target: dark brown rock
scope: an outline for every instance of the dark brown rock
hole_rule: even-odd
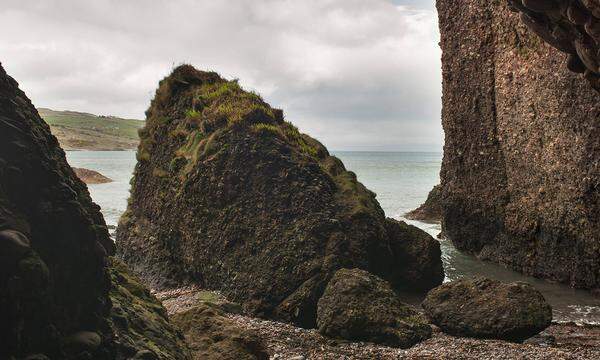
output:
[[[60,339],[75,331],[94,330],[106,341],[113,335],[103,325],[110,308],[108,297],[110,283],[105,266],[105,254],[114,252],[114,245],[110,239],[98,206],[93,204],[84,184],[76,178],[56,140],[31,103],[12,78],[0,67],[0,248],[11,252],[12,264],[3,263],[0,273],[0,332],[0,358],[20,357],[34,353],[42,353],[51,358],[65,358]],[[111,358],[110,349],[104,346],[96,349],[94,355],[98,360]],[[104,247],[104,255],[99,255],[95,249],[98,242]]]
[[[100,184],[109,183],[113,181],[113,180],[107,177],[96,171],[83,168],[73,168],[75,173],[78,178],[87,184]]]
[[[85,185],[75,175],[57,141],[16,82],[0,68],[0,340],[0,359],[80,359],[121,360],[128,359],[139,350],[160,345],[160,359],[186,360],[184,340],[170,341],[179,334],[168,324],[165,313],[155,314],[162,308],[158,302],[149,300],[149,291],[140,285],[131,286],[116,279],[112,283],[108,267],[108,256],[114,254],[114,244],[110,238],[99,207],[93,203]],[[118,321],[128,326],[120,328],[111,321],[111,303],[128,309]],[[111,270],[124,273],[124,269],[116,269]],[[122,345],[126,340],[128,347]]]
[[[318,316],[317,321],[319,332],[326,336],[354,341],[364,341],[377,343],[395,347],[407,348],[431,336],[431,328],[423,317],[407,305],[402,303],[387,282],[363,270],[357,269],[342,269],[337,271],[326,287],[325,291],[318,304]]]
[[[430,291],[422,305],[428,317],[445,332],[452,335],[480,338],[488,338],[515,341],[521,341],[539,333],[550,325],[552,320],[552,309],[541,294],[529,284],[519,282],[507,284],[484,278],[478,278],[473,280],[463,279],[444,284]]]
[[[579,57],[582,63],[586,65],[590,71],[590,75],[586,77],[596,90],[600,90],[598,64],[600,63],[598,42],[600,38],[600,10],[600,4],[595,0],[574,1],[560,0],[507,0],[512,8],[522,12],[521,18],[523,23],[550,45],[563,52]]]
[[[428,288],[440,282],[443,277],[438,243],[424,233],[386,219],[373,194],[357,181],[355,174],[346,170],[340,160],[330,155],[323,145],[306,135],[284,120],[282,111],[272,108],[257,95],[243,91],[235,82],[227,82],[214,73],[201,72],[190,66],[181,66],[161,82],[147,114],[146,128],[142,132],[129,206],[117,230],[118,253],[142,278],[154,287],[165,288],[193,282],[205,288],[221,290],[230,299],[241,304],[250,313],[279,319],[307,327],[315,327],[317,301],[334,272],[343,267],[355,267],[367,270],[391,282],[394,288]],[[425,276],[413,278],[407,272],[411,256],[405,249],[435,257],[417,261],[433,265]],[[423,245],[411,246],[413,240]]]
[[[429,193],[427,198],[425,202],[416,209],[411,211],[404,216],[409,219],[422,221],[427,222],[437,222],[441,221],[442,217],[442,213],[441,200],[442,190],[440,185],[436,185]]]
[[[567,56],[546,44],[521,23],[518,13],[511,13],[504,2],[484,1],[441,1],[437,1],[443,54],[443,101],[442,120],[445,133],[444,157],[441,171],[443,219],[442,226],[445,233],[459,249],[505,265],[524,273],[566,283],[583,288],[600,287],[600,257],[598,251],[600,240],[600,108],[598,93],[564,66]]]

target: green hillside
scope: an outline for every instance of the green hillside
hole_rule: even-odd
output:
[[[38,111],[43,119],[50,125],[52,132],[58,139],[64,150],[121,150],[136,149],[139,141],[137,131],[144,125],[143,121],[131,119],[125,119],[109,116],[98,116],[93,114],[71,111],[57,111],[39,107]]]

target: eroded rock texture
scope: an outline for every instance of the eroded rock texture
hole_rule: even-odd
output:
[[[188,359],[189,355],[182,335],[168,323],[165,311],[143,286],[133,279],[123,265],[111,262],[108,256],[114,253],[114,244],[110,238],[98,206],[93,203],[86,187],[75,175],[57,141],[23,92],[18,89],[18,84],[0,68],[0,359],[104,359],[117,360],[133,358],[146,359]]]
[[[342,267],[363,268],[387,280],[396,288],[429,289],[443,280],[439,243],[417,228],[386,219],[374,195],[356,180],[356,175],[350,172],[317,141],[301,133],[292,125],[284,121],[282,111],[271,108],[258,95],[241,90],[237,83],[225,81],[214,73],[200,72],[190,66],[181,66],[161,82],[147,114],[147,124],[142,133],[129,207],[121,220],[117,233],[118,254],[153,287],[163,288],[194,282],[206,288],[222,290],[230,299],[243,304],[245,310],[262,316],[278,318],[308,327],[315,327],[316,304],[333,272]],[[423,266],[422,276],[414,277],[411,271],[416,266]],[[414,259],[413,253],[425,258]]]
[[[74,174],[56,140],[31,103],[12,78],[0,66],[0,257],[0,337],[2,341],[0,348],[0,359],[39,353],[58,359],[67,356],[61,346],[63,339],[82,331],[93,332],[95,346],[90,350],[98,359],[111,358],[104,344],[110,340],[110,332],[104,320],[110,309],[108,297],[110,282],[106,266],[106,255],[114,252],[114,246],[110,239],[98,206],[92,203],[86,187]]]
[[[446,234],[458,248],[507,265],[524,273],[568,283],[578,287],[593,288],[600,286],[600,110],[598,93],[563,65],[567,56],[546,44],[521,23],[518,13],[511,12],[505,2],[491,1],[460,1],[438,0],[437,5],[440,18],[441,42],[443,53],[443,125],[446,137],[441,177],[442,185],[443,228]]]
[[[422,305],[430,319],[445,332],[457,336],[500,339],[512,341],[522,341],[536,334],[550,326],[552,319],[552,309],[539,291],[529,284],[520,282],[510,283],[504,283],[484,278],[463,279],[444,284],[430,291]]]
[[[320,333],[329,337],[346,339],[352,341],[363,341],[377,343],[395,347],[408,348],[419,342],[428,339],[431,335],[431,327],[427,324],[426,319],[400,300],[387,282],[363,270],[357,269],[342,269],[337,271],[328,284],[323,295],[318,302],[318,315],[317,324]]]
[[[596,90],[600,90],[600,59],[599,55],[600,33],[600,1],[596,0],[508,0],[510,10],[521,12],[521,20],[525,24],[542,39],[555,48],[567,54],[568,58],[566,65],[572,72],[584,74],[584,76]]]

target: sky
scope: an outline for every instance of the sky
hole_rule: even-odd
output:
[[[0,9],[0,61],[8,73],[15,78],[36,106],[142,119],[160,80],[179,64],[188,63],[202,70],[215,70],[228,79],[237,78],[245,89],[256,91],[272,106],[283,109],[287,119],[334,150],[399,151],[441,151],[443,140],[440,117],[441,103],[441,68],[437,16],[432,0],[156,0],[3,0]]]

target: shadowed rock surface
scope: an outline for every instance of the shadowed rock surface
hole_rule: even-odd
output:
[[[354,341],[367,341],[395,347],[407,348],[431,336],[431,328],[423,317],[407,305],[402,303],[389,285],[383,280],[363,270],[357,269],[342,269],[337,271],[328,284],[323,295],[319,300],[317,324],[320,333],[326,336]]]
[[[394,288],[428,289],[442,282],[443,273],[438,242],[419,230],[387,219],[373,194],[357,181],[354,173],[346,171],[340,160],[331,156],[319,142],[301,133],[292,125],[284,120],[282,111],[270,107],[258,95],[241,90],[237,83],[225,81],[215,73],[202,72],[184,64],[162,81],[148,110],[146,126],[141,133],[141,140],[128,209],[121,220],[117,232],[118,253],[143,279],[156,288],[176,287],[191,281],[205,288],[222,290],[227,297],[242,304],[249,313],[286,320],[306,327],[315,327],[317,301],[332,273],[343,267],[362,268],[388,280]],[[416,283],[405,267],[409,261],[432,265]],[[409,250],[433,257],[414,261]]]
[[[568,54],[568,58],[565,65],[569,70],[583,75],[595,89],[600,91],[600,59],[599,55],[600,31],[600,1],[596,0],[507,0],[511,10],[520,12],[521,21],[544,41],[561,52]]]
[[[56,140],[31,103],[12,78],[0,67],[0,253],[3,258],[0,271],[0,334],[3,344],[0,348],[0,358],[26,355],[30,353],[42,353],[52,358],[65,357],[60,345],[63,338],[81,331],[94,332],[103,343],[94,344],[94,357],[110,359],[110,352],[107,348],[111,335],[105,319],[110,309],[108,298],[110,282],[106,267],[106,256],[115,251],[98,206],[93,204],[86,187],[74,174]]]
[[[40,359],[127,359],[160,335],[163,355],[158,359],[186,359],[178,355],[185,349],[176,349],[168,340],[173,331],[165,322],[156,323],[145,318],[145,310],[137,302],[143,301],[143,294],[130,293],[131,288],[120,282],[111,282],[108,263],[114,248],[98,206],[92,202],[86,187],[75,175],[57,141],[23,92],[18,89],[18,84],[0,67],[0,338],[0,359],[25,358],[30,355]],[[127,295],[127,314],[121,317],[123,322],[133,324],[129,328],[114,332],[111,320],[111,302],[118,305],[124,291]],[[128,345],[131,353],[123,353],[120,344],[126,337],[132,339]],[[119,288],[113,299],[109,298],[109,290]],[[112,270],[123,273],[125,269]],[[159,324],[154,328],[145,326]]]
[[[441,198],[442,190],[440,185],[436,185],[429,193],[427,198],[425,202],[416,209],[411,211],[404,216],[409,219],[422,221],[427,222],[437,222],[441,221],[442,217]]]
[[[563,65],[567,56],[548,45],[521,23],[518,13],[511,12],[505,1],[458,1],[437,0],[443,55],[443,100],[442,121],[445,133],[444,156],[441,173],[442,187],[443,231],[457,248],[505,265],[527,274],[592,289],[600,286],[600,108],[598,93]]]
[[[457,336],[499,339],[513,341],[522,341],[536,334],[550,326],[552,319],[552,309],[541,294],[529,284],[518,282],[506,284],[498,281],[482,278],[463,279],[444,284],[430,291],[422,305],[429,318],[446,333]]]

